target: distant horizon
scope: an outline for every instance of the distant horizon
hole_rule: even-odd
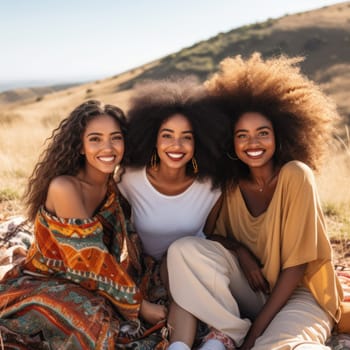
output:
[[[0,93],[16,89],[25,88],[32,88],[47,87],[59,85],[72,84],[76,84],[78,85],[83,84],[100,79],[96,77],[83,77],[80,79],[64,79],[60,80],[56,79],[29,79],[25,80],[17,79],[10,80],[0,81]]]

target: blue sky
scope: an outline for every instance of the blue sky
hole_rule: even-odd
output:
[[[0,83],[19,80],[74,81],[105,78],[146,63],[216,35],[244,25],[325,6],[342,2],[329,0],[166,0],[0,0]]]

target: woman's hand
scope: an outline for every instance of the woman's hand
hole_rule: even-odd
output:
[[[143,300],[141,304],[140,313],[140,315],[144,320],[153,325],[167,318],[167,313],[168,313],[167,309],[164,305],[160,305],[152,303],[146,300]]]
[[[223,236],[216,234],[209,234],[211,235],[207,235],[207,239],[210,240],[215,241],[219,243],[229,250],[235,250],[236,247],[237,246],[232,244],[236,242],[232,240]]]
[[[266,294],[270,293],[269,285],[267,281],[262,273],[260,264],[256,258],[248,249],[241,245],[236,251],[237,257],[243,272],[250,286],[255,292],[260,291]]]
[[[271,321],[287,302],[290,297],[301,281],[307,268],[307,264],[301,264],[282,270],[276,283],[269,297],[261,310],[257,316],[248,332],[242,345],[239,349],[242,350],[248,350],[253,347],[257,338],[263,333],[270,323]]]
[[[261,266],[259,262],[253,254],[244,246],[237,241],[231,238],[227,238],[220,235],[215,234],[207,235],[207,239],[209,239],[218,242],[223,245],[227,249],[233,251],[237,257],[243,272],[251,288],[256,292],[260,290],[261,291],[266,294],[270,292],[268,283],[264,277],[261,270]]]

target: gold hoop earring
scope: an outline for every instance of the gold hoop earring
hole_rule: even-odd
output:
[[[238,160],[237,156],[236,155],[232,155],[228,152],[226,152],[226,155],[229,159],[234,160]]]
[[[196,160],[193,156],[192,160],[193,172],[195,174],[197,174],[199,170],[198,169],[198,165]]]
[[[157,151],[155,150],[152,155],[151,158],[151,159],[150,163],[152,170],[157,171],[158,169],[158,162]]]

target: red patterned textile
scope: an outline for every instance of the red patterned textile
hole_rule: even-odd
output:
[[[33,242],[28,252],[25,262],[10,270],[0,284],[0,335],[5,348],[19,349],[23,348],[30,349],[110,349],[125,348],[127,344],[133,342],[133,349],[152,349],[161,341],[160,330],[163,324],[152,327],[142,322],[138,317],[141,301],[144,296],[138,286],[148,284],[140,278],[146,274],[141,262],[141,255],[138,237],[125,218],[114,188],[110,188],[107,199],[96,215],[89,219],[64,219],[53,216],[41,207],[35,222]]]

